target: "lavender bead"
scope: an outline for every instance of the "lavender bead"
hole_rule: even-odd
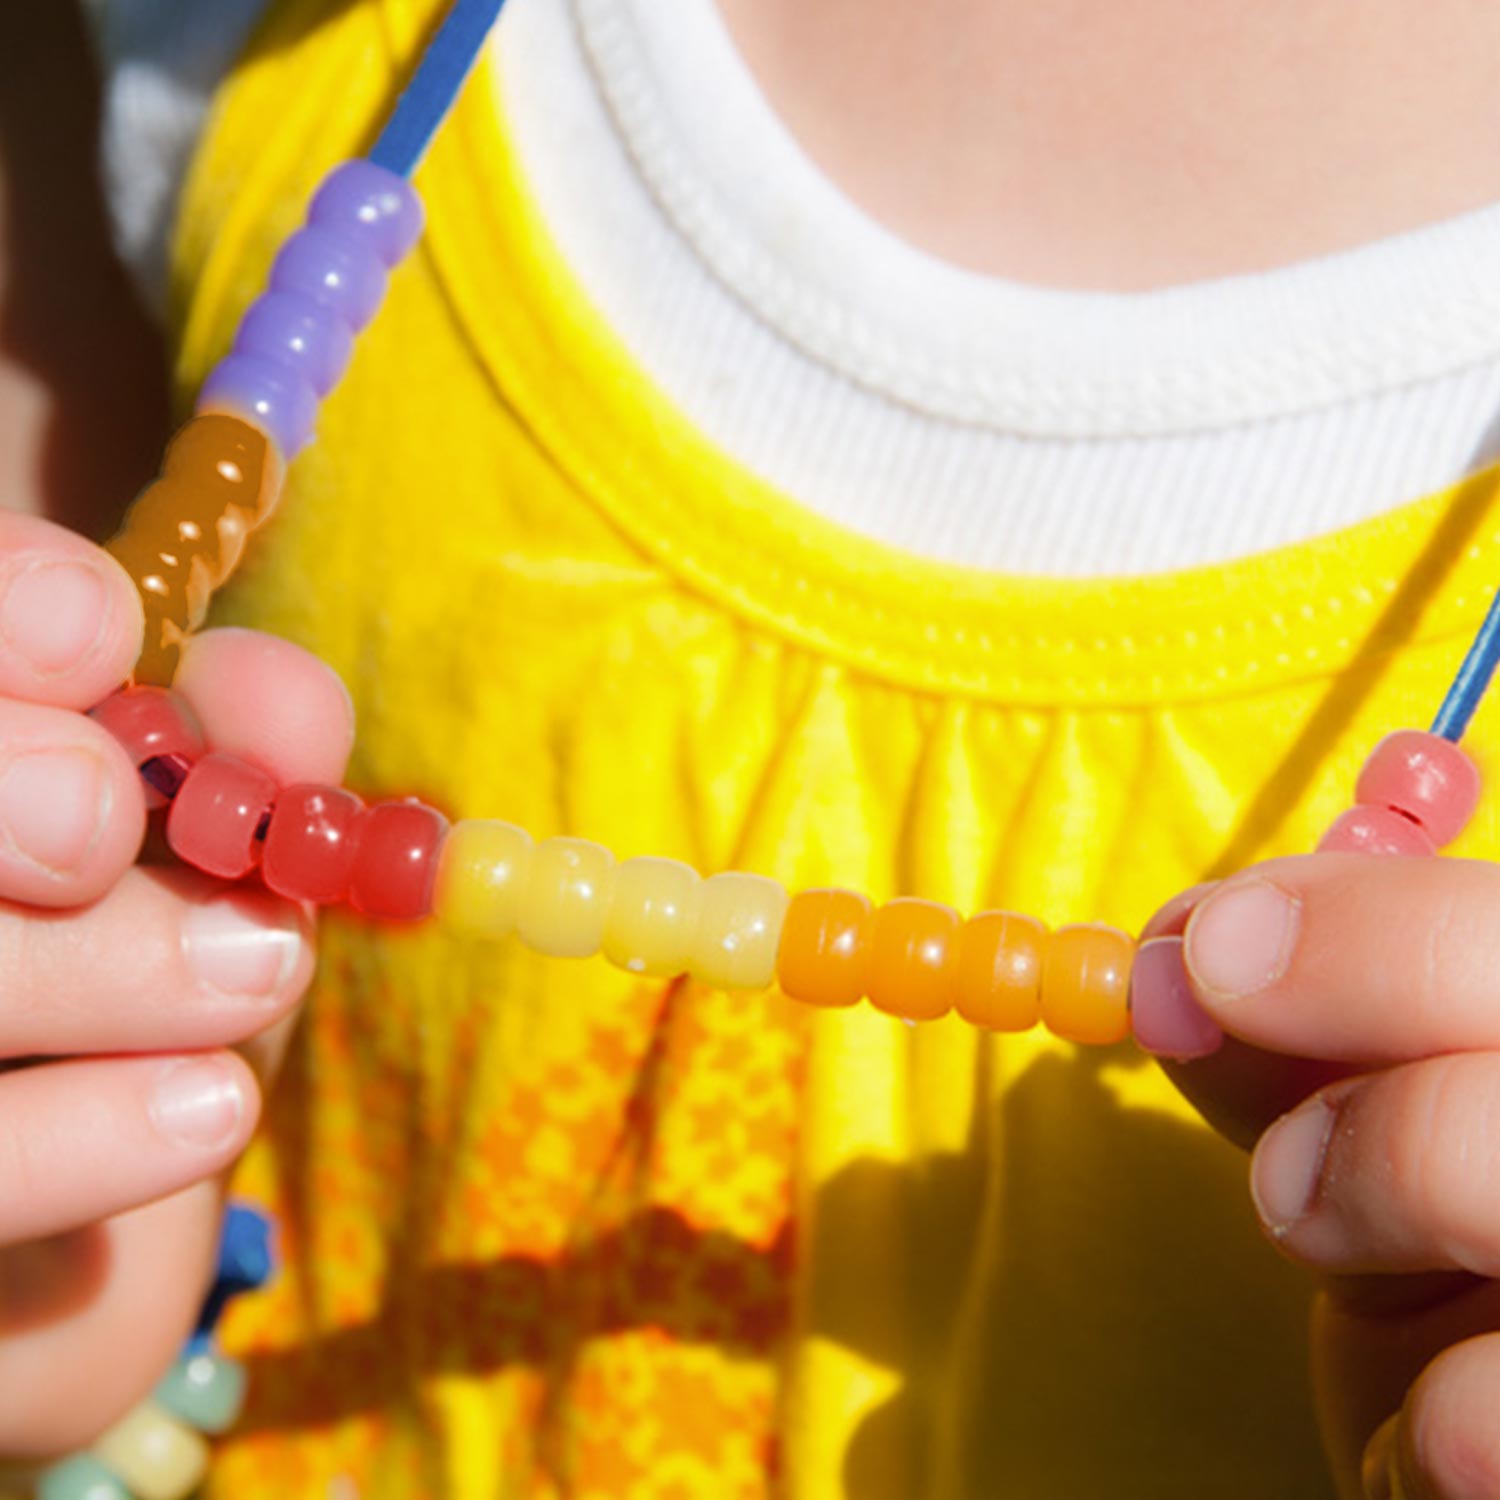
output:
[[[197,412],[220,412],[235,416],[264,432],[287,459],[293,456],[310,439],[318,409],[318,398],[311,385],[295,371],[259,356],[235,353],[220,361],[204,383],[198,401]]]
[[[303,376],[320,397],[328,395],[347,367],[352,351],[353,337],[348,327],[332,310],[297,292],[274,292],[261,296],[250,308],[240,325],[234,344],[235,353],[261,357]]]
[[[309,223],[366,244],[390,268],[398,264],[416,243],[423,229],[424,213],[420,198],[404,178],[369,161],[358,159],[343,163],[331,172],[314,196],[308,215]]]
[[[339,316],[355,332],[370,321],[383,299],[387,273],[376,254],[352,235],[313,226],[301,229],[284,244],[273,266],[270,279],[271,290],[302,293]]]

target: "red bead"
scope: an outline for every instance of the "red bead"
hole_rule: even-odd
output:
[[[1381,741],[1367,760],[1356,785],[1356,800],[1360,805],[1393,809],[1420,825],[1438,848],[1450,843],[1463,830],[1478,804],[1481,786],[1479,771],[1463,749],[1438,735],[1412,730],[1395,732]]]
[[[200,726],[188,703],[179,695],[162,687],[140,686],[119,690],[90,711],[90,716],[120,743],[137,769],[150,760],[174,756],[188,766],[204,755],[206,747]],[[164,807],[168,799],[148,783],[143,783],[148,808]]]
[[[262,875],[268,887],[282,896],[328,906],[347,900],[355,857],[356,824],[365,808],[361,799],[351,792],[334,786],[298,785],[278,792],[262,851]]]
[[[375,803],[361,817],[356,826],[356,845],[349,900],[356,909],[371,916],[399,919],[416,919],[431,912],[439,854],[449,823],[439,812],[413,799]]]
[[[166,829],[169,846],[184,861],[209,874],[228,879],[237,879],[253,869],[257,857],[256,830],[276,799],[276,784],[270,776],[236,757],[212,752],[194,764],[171,806]]]
[[[1383,807],[1360,806],[1347,811],[1336,820],[1318,844],[1318,852],[1353,852],[1376,855],[1428,856],[1436,854],[1436,846],[1425,830],[1399,812]]]

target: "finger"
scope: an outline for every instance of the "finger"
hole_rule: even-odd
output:
[[[310,922],[298,907],[253,888],[224,886],[182,869],[131,870],[100,902],[82,910],[45,916],[23,908],[0,906],[0,1058],[112,1052],[165,1052],[229,1045],[271,1027],[290,1013],[310,979],[313,960]]]
[[[301,782],[334,783],[341,781],[353,741],[354,715],[348,692],[334,671],[307,651],[278,638],[247,630],[224,629],[195,636],[185,647],[173,687],[190,702],[203,726],[211,749],[248,759],[285,785]]]
[[[1463,1054],[1423,1061],[1342,1081],[1324,1089],[1272,1127],[1256,1149],[1251,1172],[1252,1192],[1266,1232],[1293,1258],[1322,1270],[1345,1272],[1463,1270],[1491,1277],[1500,1275],[1500,1054]]]
[[[126,679],[142,647],[143,619],[137,591],[122,568],[102,550],[61,527],[36,517],[0,512],[0,696],[80,710],[93,706]]]
[[[1332,1279],[1314,1300],[1310,1331],[1311,1377],[1320,1433],[1335,1475],[1353,1477],[1359,1473],[1362,1453],[1381,1424],[1399,1409],[1423,1369],[1443,1351],[1471,1338],[1500,1329],[1500,1285],[1461,1273],[1438,1273],[1427,1276],[1384,1276]]]
[[[1162,1061],[1163,1070],[1176,1088],[1216,1131],[1248,1152],[1271,1124],[1320,1089],[1348,1073],[1346,1066],[1322,1060],[1287,1056],[1258,1049],[1231,1037],[1210,1055],[1187,1062]]]
[[[44,1461],[83,1448],[134,1405],[168,1367],[193,1328],[215,1259],[223,1199],[217,1183],[205,1182],[100,1224],[0,1252],[0,1387],[7,1395],[0,1407],[0,1453]]]
[[[115,883],[136,857],[145,827],[145,808],[138,776],[121,749],[103,729],[78,713],[0,698],[0,899],[51,907],[72,907],[94,900]]]
[[[1439,1355],[1415,1382],[1400,1412],[1387,1456],[1390,1500],[1491,1500],[1500,1493],[1500,1334],[1487,1334],[1465,1341]]]
[[[1399,1061],[1446,1051],[1500,1048],[1500,866],[1471,861],[1324,854],[1271,862],[1221,884],[1194,911],[1185,932],[1184,959],[1197,998],[1223,1029],[1264,1050],[1363,1064]]]
[[[219,1052],[173,1057],[111,1058],[53,1063],[9,1073],[0,1079],[0,1246],[57,1234],[163,1198],[225,1169],[247,1143],[258,1113],[260,1095],[249,1067],[232,1053]]]

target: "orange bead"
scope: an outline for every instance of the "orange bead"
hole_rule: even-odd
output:
[[[847,890],[824,889],[799,892],[791,901],[783,929],[778,956],[778,982],[783,992],[796,1000],[825,1007],[853,1006],[864,995],[874,908],[867,897]]]
[[[960,1015],[973,1024],[1004,1032],[1025,1031],[1036,1025],[1040,1017],[1040,999],[1047,934],[1044,924],[1031,917],[995,911],[978,914],[965,923],[958,938],[955,1006]]]
[[[1041,1008],[1043,1021],[1054,1034],[1077,1043],[1108,1045],[1124,1040],[1129,1034],[1128,991],[1134,951],[1133,941],[1124,933],[1103,925],[1079,925],[1060,928],[1047,943],[1042,985]]]
[[[902,1019],[925,1020],[939,1018],[951,1009],[954,998],[954,973],[960,917],[948,906],[916,898],[898,898],[881,907],[874,917],[866,994],[877,1008]]]

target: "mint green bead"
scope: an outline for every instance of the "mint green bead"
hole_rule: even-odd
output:
[[[129,1490],[110,1470],[89,1454],[76,1455],[47,1469],[38,1479],[37,1500],[132,1500]]]
[[[232,1359],[208,1353],[198,1353],[179,1359],[155,1391],[155,1399],[162,1408],[205,1433],[217,1436],[228,1431],[238,1419],[243,1406],[246,1389],[246,1373],[243,1365]]]

